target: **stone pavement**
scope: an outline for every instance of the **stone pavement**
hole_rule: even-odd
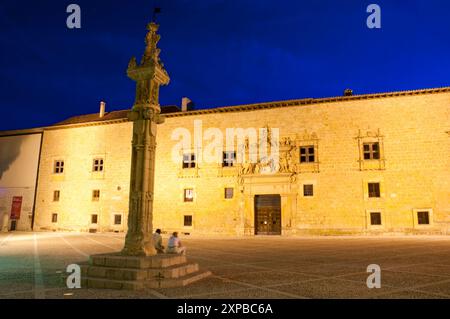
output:
[[[208,298],[223,299],[246,298],[450,298],[450,237],[432,236],[330,237],[250,237],[246,238],[224,237],[205,238],[197,237],[182,237],[182,241],[188,248],[188,258],[190,262],[198,262],[203,269],[213,271],[213,276],[184,288],[154,289],[134,292],[126,291],[83,289],[66,289],[61,275],[68,264],[85,262],[89,255],[118,251],[123,247],[124,234],[52,233],[18,233],[0,234],[0,299],[11,298]],[[369,264],[379,264],[382,271],[380,289],[367,289],[366,282],[368,275],[366,269]]]

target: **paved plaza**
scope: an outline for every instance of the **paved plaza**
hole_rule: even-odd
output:
[[[85,262],[91,254],[114,252],[123,248],[124,234],[54,233],[0,233],[0,298],[205,298],[225,299],[240,298],[437,298],[450,298],[450,237],[437,236],[327,237],[250,237],[246,238],[226,237],[205,238],[201,237],[182,237],[182,241],[188,248],[188,261],[199,262],[201,269],[212,271],[212,276],[187,287],[166,289],[155,289],[135,292],[127,291],[84,289],[67,289],[62,276],[68,264]],[[366,284],[368,275],[366,271],[368,264],[378,264],[381,268],[381,288],[369,289]]]

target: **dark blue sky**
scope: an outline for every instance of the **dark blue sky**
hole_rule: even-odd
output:
[[[189,96],[199,108],[309,97],[317,97],[341,95],[344,88],[351,87],[356,94],[444,86],[450,85],[450,1],[444,0],[373,0],[369,1],[355,0],[264,1],[260,0],[196,0],[112,1],[94,0],[48,1],[2,1],[0,8],[1,57],[0,64],[0,130],[34,127],[48,125],[74,115],[98,112],[98,102],[103,99],[107,102],[107,111],[130,108],[134,97],[134,83],[126,77],[125,71],[130,57],[136,55],[140,60],[144,47],[145,28],[151,17],[154,4],[162,7],[162,13],[159,17],[161,57],[171,77],[171,84],[161,90],[161,105],[180,104],[181,96]],[[366,28],[366,6],[375,2],[382,7],[382,30],[373,30]],[[80,4],[82,11],[82,29],[66,29],[66,6],[71,3]]]

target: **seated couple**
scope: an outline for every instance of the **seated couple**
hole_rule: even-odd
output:
[[[183,254],[183,256],[186,252],[186,247],[182,246],[180,239],[178,237],[178,232],[173,232],[172,236],[170,237],[168,242],[168,246],[165,252],[169,254]],[[158,254],[164,253],[164,247],[162,244],[161,230],[157,229],[153,235],[153,243],[156,250]]]

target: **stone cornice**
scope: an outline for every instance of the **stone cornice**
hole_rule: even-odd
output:
[[[166,118],[175,117],[197,115],[216,113],[233,112],[241,112],[265,109],[286,107],[324,103],[341,102],[357,100],[364,100],[393,97],[421,95],[427,94],[448,93],[450,92],[450,87],[444,87],[440,88],[426,89],[392,92],[345,96],[341,96],[322,98],[312,98],[289,100],[282,101],[248,104],[233,106],[228,106],[206,109],[164,114]]]
[[[128,122],[129,121],[126,117],[121,119],[116,119],[107,121],[85,122],[86,123],[68,124],[56,125],[39,128],[27,129],[16,130],[4,131],[0,131],[0,137],[19,135],[23,135],[41,133],[52,130],[57,130],[75,128],[94,126],[113,124]]]
[[[233,112],[242,112],[266,109],[318,104],[323,103],[341,102],[357,100],[366,100],[382,98],[431,94],[450,93],[450,87],[441,87],[443,88],[438,88],[381,93],[359,95],[330,97],[313,99],[312,98],[289,100],[282,101],[228,106],[215,108],[182,112],[165,113],[164,118],[187,116],[207,114]],[[0,131],[0,136],[5,136],[26,134],[39,133],[48,130],[53,130],[71,128],[93,126],[129,122],[128,118],[124,117],[119,119],[88,122],[73,124],[64,124],[32,129],[28,129],[4,131]]]
[[[38,134],[43,132],[45,128],[34,128],[30,129],[24,129],[14,130],[0,131],[0,137],[13,136],[21,135]]]
[[[111,124],[115,124],[120,123],[129,122],[128,118],[124,117],[124,118],[105,121],[97,121],[81,123],[73,124],[66,124],[49,126],[44,128],[45,131],[50,130],[54,130],[72,128],[95,126]]]

